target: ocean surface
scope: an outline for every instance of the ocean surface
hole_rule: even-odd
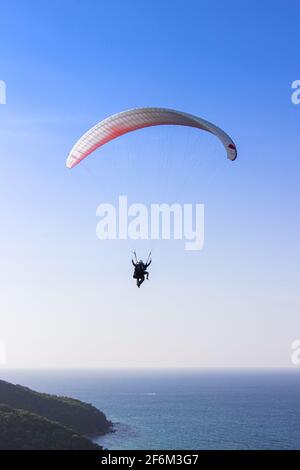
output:
[[[92,404],[104,411],[108,418],[115,423],[115,432],[94,440],[108,449],[300,449],[300,370],[90,370],[14,370],[0,369],[0,378],[27,386],[39,391],[71,396]]]

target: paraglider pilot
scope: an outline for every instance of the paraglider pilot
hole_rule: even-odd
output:
[[[145,281],[145,275],[147,280],[149,279],[149,273],[147,269],[150,265],[152,261],[153,260],[148,258],[148,259],[146,263],[145,264],[142,260],[138,261],[134,261],[132,258],[132,263],[134,267],[134,271],[133,278],[136,279],[136,283],[138,288],[140,288],[141,284]]]

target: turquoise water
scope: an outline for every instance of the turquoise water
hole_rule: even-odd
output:
[[[2,370],[1,375],[2,379],[28,386],[40,391],[72,396],[93,404],[106,413],[107,417],[115,423],[116,432],[95,440],[109,449],[300,449],[300,371],[296,370],[225,371],[217,370],[143,370],[55,370],[48,371],[42,370]]]

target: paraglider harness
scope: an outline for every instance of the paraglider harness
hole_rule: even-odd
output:
[[[132,260],[132,263],[135,269],[134,270],[133,278],[139,280],[144,278],[145,274],[147,275],[148,274],[146,270],[149,265],[150,265],[152,261],[151,256],[151,250],[148,256],[147,260],[145,264],[143,262],[139,262],[137,258],[136,252],[134,250],[134,260]]]

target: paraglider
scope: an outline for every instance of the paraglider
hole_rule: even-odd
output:
[[[114,139],[129,132],[142,128],[161,125],[177,125],[197,128],[211,133],[218,137],[226,149],[228,159],[234,161],[237,156],[237,152],[236,147],[233,141],[224,131],[213,124],[197,116],[174,110],[165,108],[137,108],[115,114],[105,119],[97,124],[89,130],[75,143],[68,156],[66,166],[70,169],[74,167],[95,150],[101,146]]]
[[[144,281],[146,275],[146,279],[149,280],[149,273],[147,269],[150,265],[152,261],[151,256],[151,251],[149,254],[146,263],[143,262],[143,260],[139,260],[138,262],[136,254],[134,251],[134,257],[136,258],[131,260],[134,267],[134,271],[133,278],[136,279],[136,284],[139,289],[141,285]]]
[[[115,114],[101,121],[85,133],[75,144],[71,150],[67,158],[66,165],[69,169],[73,168],[98,148],[115,139],[127,133],[140,129],[153,126],[164,125],[170,125],[185,126],[199,129],[210,133],[216,136],[222,143],[226,151],[227,158],[233,162],[237,156],[237,150],[235,144],[229,135],[212,123],[196,116],[183,112],[165,108],[146,107],[132,109]],[[137,287],[140,287],[144,280],[149,278],[149,274],[147,270],[151,263],[150,254],[146,262],[136,260],[136,254],[132,262],[134,268],[134,272],[133,276],[137,283]]]

